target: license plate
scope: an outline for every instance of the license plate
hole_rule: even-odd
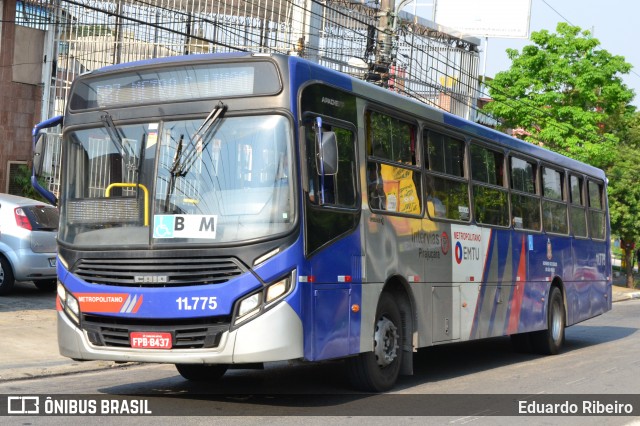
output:
[[[48,259],[50,266],[51,267],[55,267],[56,265],[56,258],[50,258]]]
[[[172,338],[171,333],[159,332],[130,332],[130,342],[132,348],[153,349],[172,349]]]

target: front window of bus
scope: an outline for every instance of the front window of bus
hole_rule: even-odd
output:
[[[294,207],[290,124],[287,118],[277,115],[246,117],[222,117],[202,130],[203,119],[173,121],[117,126],[119,136],[111,137],[106,127],[72,132],[67,138],[67,174],[64,184],[60,238],[63,242],[93,247],[97,246],[167,244],[216,244],[259,239],[284,233],[290,229],[294,220]]]

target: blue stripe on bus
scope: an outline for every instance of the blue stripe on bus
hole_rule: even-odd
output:
[[[359,352],[360,340],[361,312],[366,309],[376,309],[376,307],[362,306],[361,241],[361,232],[357,230],[325,247],[311,257],[308,262],[310,275],[314,278],[314,283],[302,283],[307,289],[302,293],[306,309],[311,315],[304,315],[304,327],[305,339],[304,348],[305,358],[311,360],[319,360],[336,358]],[[355,304],[361,307],[359,312],[353,312],[351,307]],[[344,277],[344,282],[339,282],[338,276]]]
[[[298,105],[297,98],[298,94],[296,89],[311,81],[321,81],[324,83],[338,87],[346,91],[352,91],[352,80],[349,76],[327,68],[316,65],[300,58],[291,56],[289,59],[289,68],[292,92],[292,105]]]
[[[568,314],[567,325],[573,324],[609,310],[611,287],[608,280],[606,260],[596,261],[597,255],[601,257],[607,243],[545,234],[528,234],[511,230],[494,230],[488,244],[484,271],[470,335],[472,339],[545,329],[549,292],[554,277],[559,277],[564,288]],[[501,292],[498,302],[498,287]]]

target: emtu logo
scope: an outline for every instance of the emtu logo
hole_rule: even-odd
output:
[[[457,263],[457,264],[461,264],[463,257],[463,248],[461,243],[459,242],[457,242],[455,246],[455,259]]]

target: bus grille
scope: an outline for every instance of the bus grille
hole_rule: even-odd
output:
[[[162,325],[162,320],[152,322],[156,325],[145,325],[145,321],[137,321],[133,319],[129,321],[112,318],[105,318],[93,315],[83,315],[82,327],[87,333],[88,338],[94,346],[113,347],[131,347],[130,338],[130,333],[135,331],[154,332],[167,332],[172,334],[172,349],[193,349],[214,348],[218,347],[223,333],[229,330],[229,323],[228,318],[219,321],[209,320],[172,320],[170,324]]]
[[[195,258],[157,258],[125,259],[119,258],[81,259],[71,271],[86,282],[96,284],[133,287],[163,287],[192,286],[224,283],[244,272],[239,263],[233,258],[199,257]]]

